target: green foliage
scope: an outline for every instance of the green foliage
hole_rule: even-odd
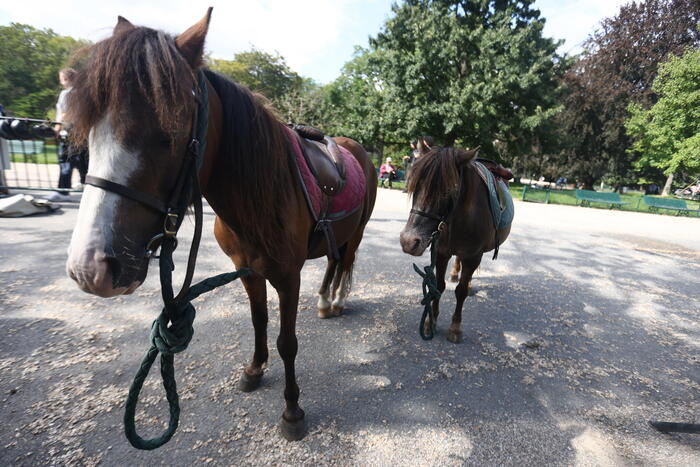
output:
[[[564,81],[566,92],[562,101],[565,107],[559,118],[563,147],[558,163],[566,175],[584,180],[589,186],[596,180],[602,179],[616,185],[636,182],[640,176],[661,182],[661,174],[654,167],[647,165],[643,173],[639,173],[640,166],[633,164],[637,154],[628,151],[632,143],[625,128],[630,103],[648,107],[658,98],[652,86],[660,63],[665,62],[670,54],[680,54],[689,46],[697,45],[700,41],[700,34],[696,26],[700,20],[700,3],[696,0],[645,0],[640,2],[630,2],[622,7],[616,16],[603,20],[599,28],[585,43],[583,53],[565,76]]]
[[[352,60],[345,64],[340,77],[326,87],[327,109],[332,126],[333,133],[344,135],[355,139],[368,148],[377,150],[381,152],[387,136],[388,119],[385,115],[385,98],[382,88],[379,65],[379,52],[357,47]]]
[[[687,172],[696,176],[700,175],[700,49],[688,50],[682,57],[674,57],[660,66],[658,76],[653,84],[653,89],[659,97],[658,101],[647,110],[639,104],[631,104],[629,108],[630,117],[626,124],[628,132],[635,140],[631,151],[642,156],[635,162],[639,169],[649,166],[661,169],[666,174],[672,174],[680,171]]]
[[[246,86],[253,91],[262,94],[274,102],[281,97],[302,87],[303,79],[295,72],[290,69],[281,55],[274,55],[252,48],[251,50],[235,54],[233,60],[210,59],[209,67],[213,70],[222,73],[237,82]]]
[[[85,42],[58,35],[50,29],[40,30],[28,25],[13,23],[8,26],[0,26],[0,101],[7,110],[18,116],[44,118],[55,104],[60,88],[58,81],[58,71],[65,66],[73,52],[83,46]]]
[[[555,53],[557,43],[541,35],[544,21],[537,9],[532,8],[533,1],[499,0],[461,1],[432,0],[411,0],[393,7],[395,16],[387,21],[381,33],[371,41],[372,49],[377,55],[382,92],[385,131],[407,139],[428,133],[445,145],[452,145],[458,138],[469,146],[481,145],[484,155],[498,158],[499,152],[493,146],[497,141],[506,147],[500,154],[514,157],[539,147],[542,151],[547,143],[545,128],[557,110],[557,78],[561,73],[561,63]]]

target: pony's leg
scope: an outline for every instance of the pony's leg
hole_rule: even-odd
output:
[[[330,289],[331,284],[336,274],[337,269],[338,271],[339,262],[329,257],[327,266],[323,281],[319,290],[318,310],[319,317],[323,319],[331,317],[331,301],[332,299]]]
[[[285,387],[284,394],[286,405],[280,425],[280,429],[283,436],[290,441],[301,439],[305,433],[305,426],[304,411],[298,406],[299,390],[296,382],[295,371],[295,358],[297,353],[298,345],[295,329],[296,323],[299,294],[300,277],[298,271],[286,279],[283,283],[276,286],[280,302],[280,333],[277,340],[277,347],[285,368]]]
[[[445,279],[445,275],[450,256],[451,255],[442,255],[438,253],[435,272],[438,290],[443,293],[446,287]],[[432,309],[433,323],[436,328],[437,319],[439,314],[439,301],[434,301],[432,305]],[[424,332],[427,336],[431,331],[429,327],[430,325],[429,320],[425,320]]]
[[[459,278],[459,274],[461,269],[461,262],[459,258],[460,257],[455,257],[455,261],[454,261],[450,277],[450,282],[457,282]]]
[[[248,294],[250,303],[252,320],[255,334],[255,348],[253,358],[251,362],[244,370],[239,381],[239,387],[242,391],[247,392],[253,391],[259,387],[263,374],[263,367],[268,358],[267,333],[268,315],[266,289],[266,283],[265,278],[257,274],[253,274],[241,279]]]
[[[341,260],[333,282],[333,301],[331,311],[332,316],[339,316],[343,314],[347,299],[352,287],[353,275],[353,269],[357,251],[363,235],[363,229],[359,229],[348,242],[340,251]]]
[[[478,267],[482,258],[482,253],[469,258],[461,258],[462,268],[460,279],[455,291],[456,299],[456,307],[452,318],[452,322],[448,331],[447,340],[454,343],[458,343],[462,341],[461,321],[463,304],[468,294],[471,283],[472,276],[474,272]]]

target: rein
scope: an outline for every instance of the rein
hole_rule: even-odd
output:
[[[431,309],[433,304],[439,302],[442,293],[438,288],[435,272],[437,258],[439,238],[442,232],[447,229],[446,217],[439,216],[431,213],[416,209],[411,209],[411,213],[439,221],[437,229],[432,233],[430,242],[431,246],[431,260],[429,265],[424,267],[423,271],[414,263],[413,268],[423,280],[422,285],[423,299],[420,301],[424,308],[419,326],[419,334],[423,340],[431,340],[434,336],[435,326],[434,317]],[[429,330],[427,335],[425,331],[425,324],[427,318],[429,325]]]
[[[129,390],[125,406],[124,421],[125,435],[133,447],[144,450],[156,449],[169,441],[178,427],[180,410],[174,370],[174,355],[186,349],[193,336],[193,323],[196,313],[191,301],[200,295],[249,274],[250,270],[245,268],[211,277],[191,286],[202,232],[203,217],[202,196],[199,184],[199,169],[202,163],[208,125],[208,91],[205,77],[200,69],[193,93],[196,102],[191,135],[184,161],[169,199],[165,202],[151,195],[108,180],[90,175],[86,176],[86,183],[140,203],[164,215],[162,231],[150,239],[146,247],[145,260],[155,256],[159,261],[161,291],[164,307],[152,325],[149,338],[151,345],[143,358]],[[166,431],[157,438],[145,439],[136,434],[135,413],[139,395],[150,369],[159,353],[161,354],[161,375],[169,406],[170,417]],[[172,273],[175,268],[172,255],[177,246],[177,234],[189,204],[194,205],[195,225],[193,239],[190,247],[185,278],[179,293],[175,296],[172,284]],[[159,246],[161,255],[154,256]]]

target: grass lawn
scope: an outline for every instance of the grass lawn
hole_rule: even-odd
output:
[[[620,195],[622,201],[628,203],[620,207],[613,208],[625,211],[644,212],[652,213],[644,202],[642,193],[634,192]],[[577,205],[576,197],[574,190],[550,190],[548,204]],[[528,202],[545,202],[546,196],[546,190],[528,190]],[[524,187],[521,183],[514,182],[510,184],[509,189],[513,198],[521,200]],[[686,200],[687,208],[697,210],[686,214],[689,216],[694,217],[700,217],[700,202]],[[392,189],[404,190],[405,186],[405,181],[396,181],[392,183]],[[609,205],[605,204],[592,203],[590,207],[601,209],[609,209]],[[657,214],[676,215],[676,211],[661,209]]]
[[[645,212],[650,212],[649,207],[643,202],[643,193],[633,192],[620,195],[622,201],[628,203],[620,207],[613,208],[626,211]],[[577,203],[574,190],[550,190],[548,204],[555,204],[576,205]],[[546,190],[532,190],[528,189],[527,197],[528,201],[541,202],[545,202],[546,196]],[[524,186],[518,183],[511,183],[510,187],[510,191],[513,197],[521,200]],[[695,217],[700,217],[699,202],[686,200],[687,208],[696,210],[686,214]],[[609,205],[596,203],[592,203],[591,208],[609,209]],[[676,215],[676,211],[662,209],[657,214]]]
[[[11,161],[19,163],[27,163],[50,164],[58,164],[57,149],[56,145],[47,145],[44,146],[43,150],[35,154],[11,153]],[[27,146],[28,149],[31,146]]]

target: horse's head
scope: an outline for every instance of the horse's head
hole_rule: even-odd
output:
[[[74,124],[72,135],[77,144],[87,144],[89,148],[89,179],[84,191],[69,249],[66,271],[84,291],[105,297],[131,293],[144,281],[148,264],[146,248],[152,238],[163,231],[164,214],[145,202],[121,194],[98,183],[91,185],[95,180],[104,180],[164,203],[168,203],[186,156],[191,135],[196,105],[193,93],[211,13],[210,9],[203,19],[175,39],[160,31],[135,26],[120,16],[112,37],[91,46],[70,96],[68,120]]]
[[[422,255],[430,243],[432,235],[439,227],[441,222],[448,223],[459,197],[462,184],[461,177],[462,172],[476,156],[479,148],[467,151],[454,148],[442,148],[438,147],[423,156],[413,165],[409,177],[407,189],[412,198],[412,209],[406,224],[400,235],[401,246],[404,252],[416,256]]]

